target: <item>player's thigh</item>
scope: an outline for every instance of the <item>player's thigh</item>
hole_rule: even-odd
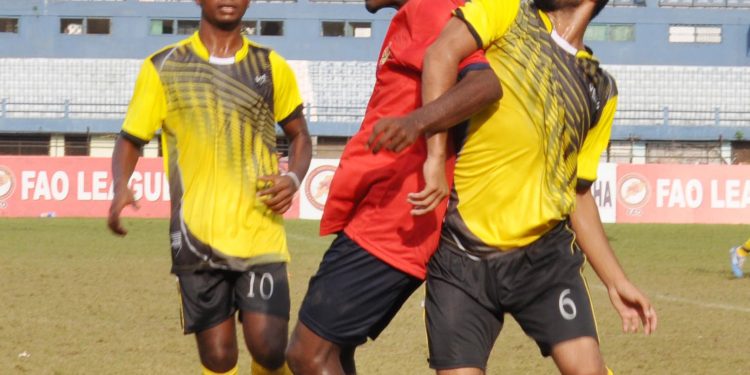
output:
[[[218,325],[234,315],[236,308],[234,301],[234,289],[236,274],[230,272],[215,270],[205,270],[177,275],[181,304],[181,320],[184,332],[188,334],[203,331]]]
[[[375,339],[388,324],[411,294],[421,285],[421,281],[394,268],[372,255],[344,234],[340,234],[333,242],[325,254],[317,272],[311,279],[299,313],[299,319],[302,324],[320,338],[343,347],[360,345],[366,341],[368,337]]]
[[[481,262],[462,262],[460,257],[465,256],[449,250],[441,246],[429,264],[426,288],[427,294],[425,305],[430,367],[443,372],[450,369],[464,369],[468,371],[479,370],[484,371],[489,355],[503,325],[503,313],[481,303],[472,292],[483,294],[482,290],[487,287],[482,277],[464,277],[468,275],[481,275],[483,266]]]
[[[563,241],[550,246],[545,257],[538,258],[539,268],[532,264],[525,276],[528,280],[520,283],[529,286],[518,289],[518,297],[514,304],[519,307],[511,307],[511,313],[526,334],[536,341],[543,356],[551,355],[552,348],[556,345],[569,340],[585,337],[592,338],[596,343],[598,339],[593,309],[587,285],[581,271],[584,260],[583,253],[576,247],[571,248],[569,242]]]
[[[253,266],[250,270],[242,273],[237,279],[235,286],[235,302],[241,313],[240,317],[246,342],[250,348],[261,346],[266,346],[276,349],[280,347],[282,351],[286,345],[290,305],[290,297],[286,263],[271,263]]]

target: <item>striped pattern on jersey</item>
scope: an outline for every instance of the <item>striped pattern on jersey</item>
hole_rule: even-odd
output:
[[[521,2],[516,16],[503,35],[486,47],[486,55],[503,86],[503,97],[498,104],[472,118],[457,161],[455,183],[446,223],[450,238],[480,253],[517,248],[533,242],[569,215],[575,205],[578,157],[588,132],[597,124],[605,104],[617,94],[614,80],[600,68],[597,61],[588,53],[580,52],[576,55],[567,52],[553,40],[540,12],[528,2]],[[464,19],[482,47],[481,37],[459,8],[455,16]],[[499,7],[500,0],[486,7]]]
[[[168,118],[163,128],[165,146],[168,156],[172,205],[171,233],[182,233],[182,245],[204,261],[203,265],[184,260],[179,253],[174,255],[173,273],[198,268],[246,269],[249,256],[253,263],[287,260],[286,245],[280,217],[258,200],[255,193],[266,186],[256,180],[259,176],[276,174],[278,170],[276,151],[276,123],[274,119],[273,78],[269,56],[270,50],[250,45],[248,55],[240,62],[228,65],[211,64],[193,52],[189,44],[182,44],[155,54],[151,60],[157,71],[165,92]],[[262,249],[269,246],[278,250],[258,256],[254,247]],[[185,186],[193,188],[186,198]],[[188,175],[194,181],[184,181]],[[260,241],[248,242],[252,238]]]

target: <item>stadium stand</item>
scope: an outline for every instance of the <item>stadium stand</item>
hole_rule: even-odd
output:
[[[731,154],[732,147],[743,148],[746,134],[750,138],[750,0],[614,0],[590,28],[586,40],[618,82],[620,98],[608,161],[660,161],[642,149],[708,149],[718,156],[714,162],[741,162]],[[52,144],[87,137],[89,154],[106,156],[113,135],[119,128],[143,57],[169,42],[179,40],[195,28],[196,9],[192,0],[33,0],[23,3],[0,0],[0,84],[0,145],[15,144],[19,147],[0,147],[0,152],[11,153],[33,138]],[[357,130],[374,83],[375,58],[392,12],[370,16],[359,1],[296,0],[254,2],[247,15],[250,38],[272,46],[288,59],[296,73],[306,105],[306,115],[320,147],[322,140],[338,145]],[[263,31],[267,22],[274,22],[275,29]]]

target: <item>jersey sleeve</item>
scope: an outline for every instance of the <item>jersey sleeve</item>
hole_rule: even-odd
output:
[[[415,7],[407,9],[408,13],[405,18],[407,25],[401,25],[405,31],[406,38],[396,38],[390,46],[392,52],[399,62],[413,70],[422,72],[424,57],[427,49],[438,37],[446,23],[451,17],[452,13],[462,1],[458,0],[409,0],[418,2]],[[478,50],[461,62],[459,66],[459,73],[473,69],[490,67],[482,51]]]
[[[155,134],[161,127],[166,115],[166,98],[162,84],[158,74],[151,60],[147,59],[142,65],[141,69],[137,78],[134,90],[121,131],[131,140],[142,145],[147,143],[153,138]]]
[[[608,145],[610,138],[612,126],[617,104],[617,96],[613,96],[607,101],[597,124],[588,132],[578,156],[578,179],[585,181],[592,182],[596,180],[598,166],[601,155]]]
[[[274,113],[275,121],[282,125],[302,114],[302,100],[294,73],[288,63],[279,55],[273,51],[269,55],[273,77],[274,95]]]
[[[459,76],[462,77],[466,75],[470,71],[475,70],[486,69],[490,69],[489,63],[486,59],[485,54],[483,49],[477,49],[477,50],[460,62],[458,70],[459,70]]]
[[[520,7],[520,0],[473,0],[466,3],[454,11],[455,16],[465,22],[467,26],[477,42],[478,48],[485,49],[489,47],[493,42],[503,36],[515,19]]]
[[[421,72],[423,68],[423,61],[427,48],[436,40],[442,29],[451,16],[451,12],[457,7],[451,0],[437,0],[433,1],[421,0],[414,0],[415,4],[407,4],[404,9],[405,17],[395,17],[393,21],[403,31],[395,35],[389,47],[394,56],[400,64],[408,67],[413,70]]]

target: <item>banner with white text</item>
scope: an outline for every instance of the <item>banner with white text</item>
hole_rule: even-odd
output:
[[[0,161],[0,217],[106,217],[112,197],[111,176],[111,158],[77,157],[53,157],[37,156],[19,157],[1,156]],[[169,189],[161,158],[141,158],[130,181],[130,185],[139,204],[139,209],[126,208],[123,212],[123,216],[146,217],[167,217],[169,213]]]
[[[672,165],[649,164],[645,165],[618,165],[617,196],[617,223],[688,223],[721,224],[747,224],[750,220],[750,165]]]
[[[604,223],[747,223],[750,216],[750,166],[702,165],[666,165],[656,164],[638,165],[601,163],[597,180],[591,189]],[[106,217],[112,195],[110,158],[25,156],[0,156],[0,217]],[[166,218],[169,214],[169,189],[161,158],[141,158],[130,182],[140,206],[138,210],[126,208],[122,215],[128,217],[153,217]],[[326,200],[331,180],[338,164],[338,159],[314,159],[286,218],[320,219]],[[284,169],[286,164],[282,161],[280,168]]]
[[[600,163],[598,168],[597,179],[591,187],[591,191],[599,210],[601,221],[605,223],[615,223],[616,219],[617,206],[615,201],[616,195],[615,191],[617,178],[617,164],[611,163]]]

